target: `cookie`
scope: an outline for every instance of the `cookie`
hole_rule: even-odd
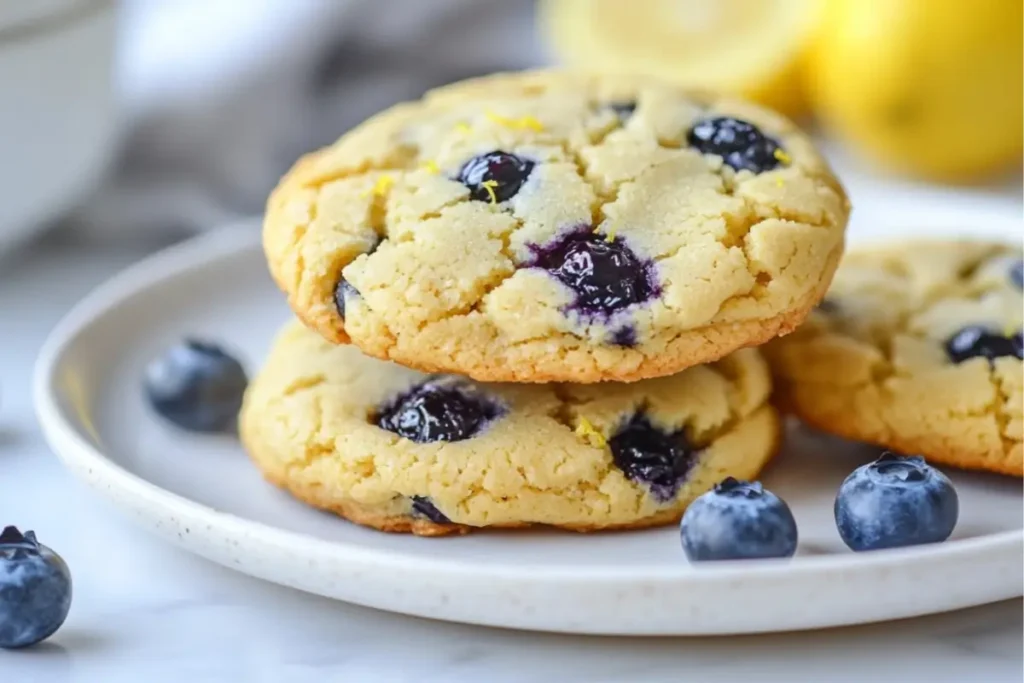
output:
[[[871,443],[908,454],[921,454],[934,463],[1021,476],[1024,399],[1022,395],[1022,264],[1020,247],[977,241],[908,241],[848,253],[826,298],[801,329],[764,347],[775,377],[779,402],[810,425],[839,436]]]
[[[849,207],[844,192],[806,136],[781,116],[742,101],[695,96],[659,81],[633,77],[536,72],[471,80],[428,93],[421,101],[398,105],[361,125],[331,146],[303,158],[283,179],[268,201],[263,237],[270,270],[298,316],[332,343],[354,342],[367,354],[428,372],[454,372],[482,381],[628,381],[671,374],[795,329],[824,293],[840,257]]]
[[[308,503],[372,528],[430,536],[466,532],[474,528],[549,525],[580,531],[651,526],[677,522],[688,503],[726,476],[753,479],[778,448],[780,438],[778,414],[768,403],[770,380],[767,366],[756,349],[741,350],[713,364],[691,368],[677,375],[631,384],[574,385],[480,384],[455,376],[429,375],[365,356],[352,346],[332,344],[295,322],[280,334],[262,371],[249,386],[240,418],[240,434],[249,454],[268,480]]]

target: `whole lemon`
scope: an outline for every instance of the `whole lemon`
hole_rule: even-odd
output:
[[[808,94],[822,121],[866,156],[896,170],[940,180],[970,180],[1020,163],[1022,150],[1024,61],[1022,36],[1024,20],[1024,2],[1015,0],[829,0],[808,67]]]

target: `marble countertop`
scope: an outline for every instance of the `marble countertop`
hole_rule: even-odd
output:
[[[1022,602],[1016,600],[956,613],[887,624],[795,634],[724,638],[613,639],[532,634],[442,623],[388,614],[332,602],[233,573],[148,536],[71,478],[46,447],[31,412],[30,369],[40,343],[61,314],[95,284],[142,255],[139,250],[50,245],[0,262],[0,523],[32,528],[70,563],[76,595],[68,622],[49,643],[28,651],[0,652],[0,676],[16,683],[210,681],[292,681],[396,683],[552,681],[596,683],[618,681],[864,681],[868,680],[1020,682],[1024,665]]]

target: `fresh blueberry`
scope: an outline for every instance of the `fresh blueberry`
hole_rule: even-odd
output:
[[[765,135],[754,125],[742,120],[728,117],[718,117],[699,121],[689,131],[687,138],[689,145],[703,153],[721,156],[726,164],[737,170],[748,170],[756,174],[774,169],[781,163],[779,157],[784,157],[778,143]]]
[[[1013,357],[1022,358],[1024,354],[1024,345],[1021,332],[1007,336],[980,325],[973,325],[961,329],[948,339],[945,346],[948,357],[955,363],[960,363],[972,358],[981,357],[991,360],[1000,357]]]
[[[839,490],[834,507],[836,523],[842,540],[855,552],[941,542],[950,536],[958,520],[958,497],[949,478],[927,464],[921,456],[903,458],[885,452],[877,461],[858,468],[846,478]]]
[[[636,110],[637,104],[635,101],[621,101],[610,103],[608,106],[620,119],[624,121],[630,118]]]
[[[532,161],[498,150],[474,157],[465,163],[458,173],[457,180],[470,189],[470,199],[495,203],[503,202],[515,196],[529,177],[535,165]]]
[[[614,464],[631,480],[645,483],[660,502],[668,502],[674,499],[681,485],[696,462],[699,451],[691,446],[682,431],[667,432],[654,426],[645,414],[639,413],[616,432],[609,442]]]
[[[431,502],[429,498],[422,496],[413,496],[411,500],[411,505],[414,516],[425,518],[437,524],[450,524],[451,520],[445,515]]]
[[[653,281],[651,265],[643,261],[627,246],[622,238],[610,239],[587,229],[570,233],[548,247],[534,249],[536,257],[531,266],[545,270],[575,293],[574,307],[588,315],[599,313],[609,314],[634,304],[647,301],[658,293]]]
[[[340,278],[335,288],[333,296],[336,308],[340,316],[344,319],[345,315],[345,298],[359,295],[358,291],[349,283],[344,278]]]
[[[0,535],[0,647],[9,649],[31,646],[48,638],[63,624],[69,612],[72,595],[71,575],[65,562],[49,548],[38,543],[32,530],[22,534],[16,527],[7,526]]]
[[[469,386],[451,382],[429,381],[413,388],[382,409],[375,417],[376,424],[381,428],[418,443],[442,441],[458,441],[471,438],[502,412],[496,403],[478,394]]]
[[[763,487],[759,482],[744,482],[728,477],[693,502],[684,513],[680,526],[682,546],[690,562],[791,557],[796,551],[798,536],[796,522],[789,508],[783,500]]]
[[[216,344],[190,339],[172,347],[145,368],[144,387],[146,397],[157,413],[172,423],[186,430],[201,432],[213,432],[228,431],[234,427],[247,383],[247,376],[241,364]]]
[[[1024,260],[1018,259],[1010,266],[1009,275],[1011,281],[1017,289],[1024,289]]]

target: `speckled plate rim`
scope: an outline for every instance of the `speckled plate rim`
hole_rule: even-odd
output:
[[[693,568],[681,562],[679,568],[659,566],[632,568],[546,564],[510,566],[461,561],[457,556],[426,558],[396,551],[328,541],[221,512],[161,488],[133,474],[106,456],[91,436],[88,417],[74,413],[74,398],[62,394],[57,375],[96,320],[166,278],[204,268],[221,259],[260,248],[258,231],[250,224],[215,231],[169,248],[138,262],[88,294],[55,328],[40,351],[33,382],[35,410],[46,439],[68,469],[148,529],[205,558],[256,577],[336,599],[395,612],[459,622],[535,630],[614,635],[701,635],[767,632],[836,626],[916,616],[992,602],[1024,595],[1024,529],[920,547],[860,554],[811,556],[785,561],[760,561]],[[945,591],[915,589],[925,583],[947,586]],[[813,608],[778,610],[779,605],[810,604]],[[515,609],[479,609],[505,601]],[[871,591],[872,600],[856,599],[864,591]],[[767,600],[774,608],[752,609]],[[822,590],[840,584],[843,590]]]

